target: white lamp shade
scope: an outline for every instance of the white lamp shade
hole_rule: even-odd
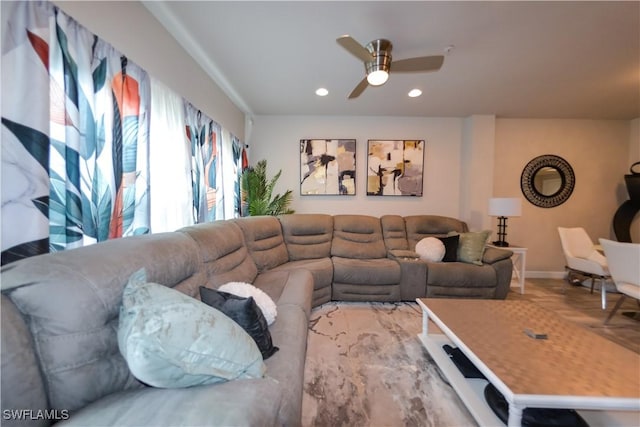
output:
[[[517,217],[521,216],[521,198],[491,198],[489,201],[489,215],[492,216]]]

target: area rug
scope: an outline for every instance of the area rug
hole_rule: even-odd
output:
[[[457,427],[477,425],[452,388],[443,380],[436,366],[417,337],[422,328],[422,312],[416,303],[361,303],[331,302],[312,310],[309,330],[302,412],[302,426],[412,426]]]

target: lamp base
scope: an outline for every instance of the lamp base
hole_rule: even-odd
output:
[[[495,241],[491,243],[494,244],[492,245],[499,247],[509,247],[509,243],[504,241]]]

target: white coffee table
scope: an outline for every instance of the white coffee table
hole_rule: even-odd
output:
[[[422,332],[418,337],[480,426],[498,426],[502,424],[485,402],[484,395],[485,380],[464,378],[441,347],[446,344],[458,347],[496,388],[502,393],[509,405],[508,427],[521,426],[522,411],[528,407],[576,409],[590,425],[623,425],[640,426],[640,355],[563,319],[554,313],[527,301],[451,299],[416,299],[423,312]],[[548,339],[534,339],[525,334],[524,329],[547,334]],[[433,321],[442,334],[429,334],[429,321]]]

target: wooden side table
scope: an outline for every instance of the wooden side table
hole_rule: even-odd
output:
[[[509,250],[513,252],[512,260],[513,266],[513,273],[515,277],[520,288],[520,293],[524,295],[525,285],[526,257],[527,249],[529,248],[516,246],[511,245],[507,247],[500,247],[489,244],[486,246],[488,246],[500,249],[505,249]],[[512,277],[512,281],[515,279]]]

